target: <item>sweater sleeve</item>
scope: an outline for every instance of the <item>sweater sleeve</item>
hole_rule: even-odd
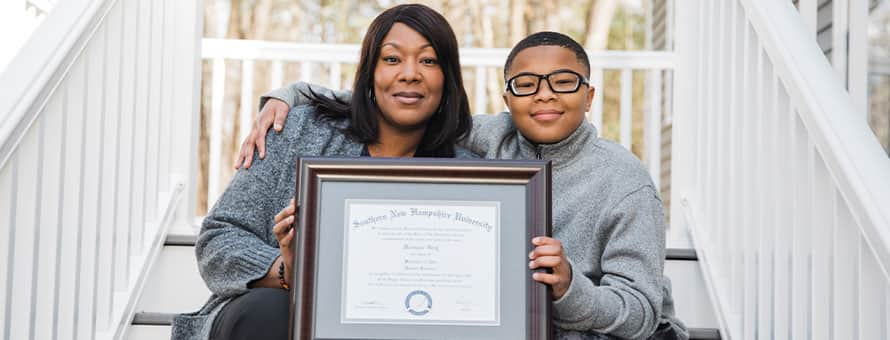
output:
[[[663,300],[660,278],[663,272],[664,246],[664,228],[662,203],[651,186],[645,186],[627,195],[612,208],[597,236],[607,238],[601,260],[602,276],[598,283],[583,274],[572,265],[572,281],[568,290],[562,298],[554,302],[554,323],[565,330],[592,331],[632,339],[646,338],[657,328]]]
[[[270,154],[279,154],[283,157],[268,157],[263,160],[255,156],[256,162],[252,168],[239,170],[202,223],[202,228],[196,243],[195,249],[200,273],[211,292],[221,296],[239,295],[247,290],[248,284],[263,277],[280,254],[275,237],[270,233],[275,214],[288,204],[293,194],[293,184],[287,183],[291,171],[293,154],[288,151],[286,134],[268,133],[268,139]],[[288,119],[291,125],[301,125],[294,119]],[[300,110],[290,111],[299,114]],[[292,126],[288,129],[298,128]]]
[[[330,98],[335,97],[347,101],[351,100],[352,90],[344,90],[336,91],[320,85],[300,81],[291,84],[284,87],[273,90],[261,96],[259,103],[259,110],[261,110],[267,101],[271,98],[277,99],[287,103],[290,108],[297,106],[312,104],[306,95],[312,92]]]
[[[479,114],[473,115],[473,126],[468,136],[458,142],[459,145],[485,158],[497,158],[496,151],[498,150],[499,144],[503,141],[505,136],[513,132],[509,114],[510,113],[504,112],[499,114]]]

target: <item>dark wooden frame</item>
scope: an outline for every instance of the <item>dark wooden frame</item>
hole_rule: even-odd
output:
[[[409,159],[308,157],[297,159],[297,173],[296,194],[299,205],[299,222],[295,254],[290,307],[289,339],[300,340],[315,340],[315,317],[318,240],[317,223],[318,197],[322,181],[353,182],[447,183],[463,184],[486,183],[523,185],[526,189],[526,240],[542,235],[551,235],[551,165],[549,161],[469,160],[418,158]],[[552,338],[551,321],[551,295],[549,286],[538,284],[529,274],[526,295],[528,306],[526,321],[528,340],[548,340]],[[531,242],[526,242],[527,252],[532,250]]]

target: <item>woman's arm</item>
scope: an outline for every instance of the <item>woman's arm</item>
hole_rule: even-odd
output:
[[[265,160],[257,160],[252,168],[239,170],[204,221],[196,245],[196,252],[200,273],[213,293],[225,296],[238,295],[254,285],[279,287],[272,278],[277,279],[278,261],[279,256],[293,256],[282,253],[279,249],[279,237],[273,233],[272,227],[275,223],[275,216],[288,206],[294,193],[295,170],[292,163],[294,150],[287,135],[294,132],[268,134],[269,151],[281,153],[283,157],[276,157]],[[291,125],[302,125],[292,120]]]
[[[266,150],[266,136],[269,129],[274,126],[275,132],[281,132],[284,126],[290,108],[297,106],[312,103],[306,95],[313,93],[323,96],[347,101],[351,100],[351,90],[335,91],[320,85],[303,82],[296,82],[282,88],[276,89],[260,97],[259,106],[259,111],[253,123],[251,131],[242,143],[238,156],[234,165],[237,170],[242,167],[250,168],[254,159],[254,150],[258,151],[260,159],[264,159]]]
[[[200,273],[208,287],[213,293],[223,296],[240,295],[255,281],[260,280],[270,272],[280,253],[268,230],[271,225],[271,218],[274,214],[276,199],[269,194],[274,186],[259,175],[264,165],[262,161],[256,163],[252,169],[239,171],[229,186],[204,220],[195,248]]]

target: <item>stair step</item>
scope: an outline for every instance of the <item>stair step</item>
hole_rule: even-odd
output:
[[[666,251],[666,260],[687,261],[697,261],[697,254],[695,249],[667,248]],[[189,235],[181,234],[171,235],[173,234],[167,236],[165,243],[168,246],[194,246],[198,235]]]
[[[135,314],[134,318],[131,324],[133,325],[156,326],[170,326],[175,315],[176,314],[170,313],[142,312]]]
[[[137,306],[138,313],[133,321],[132,334],[154,334],[165,332],[158,327],[168,328],[174,314],[197,311],[205,303],[210,294],[199,274],[194,253],[195,234],[183,233],[169,235],[153,272],[149,275],[145,290]],[[698,339],[715,339],[716,329],[718,325],[710,302],[698,262],[695,250],[691,249],[668,248],[666,254],[665,275],[671,279],[677,315],[691,329]],[[134,340],[156,338],[151,336],[129,338]]]
[[[132,325],[137,326],[170,326],[174,315],[169,313],[158,313],[142,312],[136,314],[132,322]],[[721,337],[718,330],[714,328],[690,328],[690,339],[711,340],[719,340]]]
[[[173,246],[164,246],[152,271],[149,275],[143,292],[137,305],[136,311],[162,313],[179,313],[196,311],[202,307],[211,294],[200,276],[193,247]]]
[[[696,249],[666,248],[666,260],[673,261],[698,261]]]

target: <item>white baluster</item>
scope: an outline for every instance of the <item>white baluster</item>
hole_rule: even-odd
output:
[[[718,12],[716,8],[717,1],[706,1],[708,24],[702,28],[706,33],[705,49],[707,53],[707,59],[703,61],[705,65],[705,87],[703,94],[707,100],[705,109],[701,114],[702,119],[700,144],[704,146],[702,154],[703,159],[701,165],[704,170],[703,183],[700,200],[703,206],[703,210],[707,212],[702,222],[710,231],[707,243],[714,244],[717,249],[728,249],[720,236],[724,226],[715,219],[714,189],[716,185],[715,180],[715,169],[714,158],[716,143],[712,143],[716,125],[714,123],[714,114],[716,110],[716,85],[717,53],[716,43],[718,39],[718,33],[716,20]],[[729,262],[724,252],[718,252],[713,260],[718,264],[715,268],[724,268],[725,272],[716,279],[726,281],[717,282],[718,285],[728,284]]]
[[[590,81],[596,90],[591,112],[590,121],[597,129],[600,136],[603,134],[603,110],[604,92],[605,86],[603,82],[603,68],[596,67],[591,72],[591,77]]]
[[[691,142],[683,145],[689,148],[689,152],[692,156],[694,166],[684,184],[690,186],[697,182],[701,184],[691,190],[696,201],[705,204],[703,194],[707,177],[705,163],[706,145],[704,141],[706,121],[705,117],[708,107],[709,99],[705,94],[707,90],[705,85],[708,79],[708,55],[710,51],[706,48],[710,33],[706,26],[710,21],[709,1],[701,1],[698,7],[698,23],[692,31],[698,32],[697,39],[688,39],[687,44],[697,43],[698,50],[696,56],[695,68],[696,72],[695,85],[685,85],[694,87],[694,99],[697,104],[686,122],[692,130],[690,136]],[[711,232],[705,237],[708,241],[712,241]],[[677,128],[683,129],[682,124],[677,124]],[[682,75],[678,74],[679,80],[682,80]],[[682,164],[678,160],[672,163]],[[681,20],[680,26],[685,26]],[[678,137],[683,135],[676,133]],[[672,171],[676,168],[672,165]],[[682,102],[676,105],[681,106]]]
[[[8,339],[25,339],[34,335],[30,316],[33,311],[36,291],[34,285],[35,272],[38,264],[34,244],[39,241],[40,231],[37,225],[40,210],[38,192],[40,188],[40,159],[31,155],[39,155],[41,146],[41,133],[43,122],[38,120],[26,133],[10,163],[13,168],[14,185],[12,198],[14,213],[10,215],[12,232],[10,239],[13,243],[10,248],[11,269],[11,286],[7,286],[11,293],[6,313],[10,315],[8,325],[11,329]]]
[[[210,139],[209,151],[208,180],[207,185],[208,189],[207,202],[208,208],[212,206],[220,195],[222,183],[221,182],[222,158],[223,111],[225,88],[225,62],[221,59],[215,59],[213,63],[213,80],[211,96]]]
[[[172,65],[176,62],[173,58],[175,53],[174,47],[175,36],[180,33],[176,30],[175,15],[175,8],[171,4],[171,0],[161,0],[162,10],[162,20],[161,25],[158,29],[162,32],[161,77],[160,89],[161,101],[158,130],[159,134],[157,174],[157,182],[156,197],[153,204],[158,205],[162,203],[158,201],[168,196],[172,189],[170,174],[170,155],[182,149],[182,145],[172,145],[171,140],[171,133],[174,123],[172,115],[174,111],[172,98],[174,88],[171,84],[176,81],[176,76],[173,72]],[[160,222],[161,215],[155,220]],[[159,214],[164,211],[160,209]]]
[[[111,322],[115,268],[114,255],[114,240],[116,236],[115,219],[116,200],[114,196],[117,183],[118,147],[119,125],[118,98],[119,89],[121,29],[119,20],[120,12],[120,2],[117,2],[111,9],[103,25],[104,34],[100,37],[104,42],[103,56],[102,85],[97,89],[102,91],[102,123],[98,126],[100,137],[100,145],[97,150],[100,154],[100,183],[98,215],[98,239],[96,268],[103,268],[96,271],[96,308],[97,318],[95,327],[100,330],[106,329]]]
[[[632,69],[621,69],[620,100],[620,136],[619,138],[621,145],[631,151],[632,139],[632,85]]]
[[[253,86],[254,80],[254,60],[242,60],[242,75],[241,86],[239,136],[238,141],[242,141],[247,137],[251,130],[257,108],[254,104],[254,90]]]
[[[869,120],[868,90],[869,40],[868,27],[870,22],[869,13],[869,0],[849,0],[849,48],[848,89],[854,105],[857,111],[862,113],[865,120]]]
[[[815,39],[817,35],[818,0],[798,0],[798,8],[800,12],[803,22],[807,30],[810,34],[813,39]]]
[[[63,197],[61,195],[63,187],[62,179],[65,171],[63,153],[65,138],[65,114],[63,110],[66,98],[64,86],[55,93],[49,104],[41,116],[41,161],[40,201],[35,224],[39,230],[35,240],[35,252],[39,258],[37,266],[38,275],[34,281],[38,299],[34,302],[35,314],[33,331],[36,339],[52,339],[53,319],[60,307],[56,279],[59,274],[63,227],[65,222],[62,218]]]
[[[793,175],[785,162],[791,158],[791,131],[789,115],[792,115],[787,92],[777,76],[776,77],[772,80],[776,88],[773,117],[772,121],[775,126],[772,132],[775,157],[774,169],[776,194],[775,199],[777,213],[775,218],[776,232],[776,249],[775,292],[774,322],[775,326],[774,339],[790,339],[791,317],[791,298],[794,280],[791,274],[791,264],[792,260],[791,247],[793,241],[792,220],[793,195],[791,186]]]
[[[764,51],[760,50],[760,59],[763,64],[759,80],[761,95],[760,119],[761,127],[759,131],[752,131],[752,135],[760,134],[759,155],[760,160],[758,185],[760,189],[761,196],[758,200],[760,213],[758,217],[761,237],[760,246],[760,256],[761,260],[758,269],[759,298],[758,303],[758,339],[768,339],[772,338],[776,318],[774,308],[777,299],[776,288],[776,258],[777,246],[782,246],[777,243],[779,225],[776,218],[777,210],[777,196],[776,187],[777,167],[779,163],[776,151],[778,145],[775,141],[775,118],[777,114],[775,105],[777,93],[775,74],[772,69],[772,65]]]
[[[2,245],[2,250],[0,250],[0,307],[0,335],[5,339],[9,339],[10,330],[12,326],[10,321],[12,317],[11,309],[12,289],[12,271],[13,265],[10,263],[14,249],[14,241],[15,232],[13,222],[13,218],[16,211],[14,205],[16,198],[14,189],[16,185],[14,174],[15,166],[10,159],[4,166],[0,167],[0,245]]]
[[[83,182],[83,163],[86,157],[84,148],[85,138],[86,96],[88,92],[86,78],[87,66],[86,53],[73,66],[65,84],[66,99],[65,112],[62,119],[65,125],[65,143],[63,151],[65,167],[62,192],[62,220],[67,222],[62,225],[60,237],[64,240],[61,251],[60,275],[54,283],[59,291],[58,322],[56,332],[57,336],[74,335],[79,327],[79,308],[84,304],[80,298],[80,260],[82,232],[81,218]]]
[[[883,310],[883,303],[888,292],[885,287],[886,279],[882,270],[878,264],[874,254],[869,245],[869,241],[860,236],[859,243],[858,261],[860,278],[857,289],[858,293],[858,329],[856,333],[860,339],[886,339],[886,334],[882,334],[883,320],[886,320],[886,310]]]
[[[300,80],[306,82],[311,82],[314,80],[313,73],[314,75],[313,69],[314,63],[308,62],[309,61],[305,61],[300,63]]]
[[[713,104],[714,110],[707,113],[710,118],[709,129],[713,135],[707,140],[715,142],[711,150],[709,169],[712,184],[708,198],[713,206],[712,215],[712,223],[719,227],[718,236],[721,252],[723,258],[720,262],[724,263],[727,268],[731,268],[728,278],[729,287],[736,287],[741,281],[744,269],[741,256],[738,256],[738,241],[731,238],[733,228],[726,217],[727,202],[721,200],[727,189],[727,182],[721,180],[722,175],[727,169],[724,156],[728,154],[726,139],[727,134],[724,128],[726,121],[724,117],[726,107],[722,98],[725,94],[722,86],[725,82],[725,70],[728,57],[727,53],[726,2],[716,2],[716,15],[714,41],[717,51],[714,55],[712,69],[714,82],[713,93],[714,100]],[[743,289],[732,289],[732,303],[736,306],[742,306]],[[729,321],[733,324],[740,324],[741,318]]]
[[[811,322],[808,311],[811,307],[810,283],[811,277],[811,225],[809,204],[807,200],[810,196],[807,155],[807,149],[812,147],[806,136],[806,130],[799,117],[799,113],[792,115],[792,154],[790,159],[793,177],[794,203],[792,214],[794,218],[793,224],[792,265],[792,336],[796,338],[808,334]]]
[[[833,226],[832,220],[833,216],[830,197],[834,196],[834,184],[830,181],[825,181],[830,175],[821,156],[815,149],[811,148],[808,152],[808,160],[810,171],[808,175],[813,194],[810,199],[811,214],[813,219],[810,227],[813,231],[812,254],[812,274],[811,283],[812,287],[811,298],[813,302],[811,311],[812,317],[812,325],[811,332],[813,339],[827,339],[831,336],[830,332],[831,316],[830,304],[824,303],[826,298],[830,296],[831,269],[830,267],[832,250],[830,237]]]
[[[130,280],[131,239],[132,227],[130,223],[131,215],[135,213],[130,209],[133,198],[132,190],[134,180],[133,176],[135,156],[134,152],[136,129],[134,110],[136,74],[137,65],[135,61],[138,35],[138,3],[134,1],[123,1],[123,12],[120,17],[122,30],[120,62],[121,64],[120,83],[117,88],[118,104],[115,111],[120,117],[119,125],[118,152],[119,158],[118,179],[114,202],[117,213],[114,227],[116,231],[115,246],[115,291],[124,291],[129,284]]]
[[[328,85],[333,89],[338,89],[342,88],[341,79],[341,63],[337,62],[330,64]]]
[[[848,68],[847,60],[848,54],[848,49],[847,45],[848,41],[849,17],[848,18],[849,8],[848,0],[832,0],[832,38],[831,61],[839,80],[843,84],[847,84]]]
[[[77,312],[77,339],[91,338],[94,332],[97,315],[96,279],[99,239],[99,213],[101,181],[100,166],[103,160],[100,155],[104,105],[103,99],[104,67],[104,40],[98,39],[92,41],[84,57],[87,61],[85,102],[83,126],[85,136],[81,151],[83,155],[81,166],[81,178],[82,190],[78,201],[81,203],[80,216],[81,233],[79,237],[80,249],[78,270],[79,274],[78,299],[76,305],[80,307]],[[101,36],[103,28],[100,28],[96,35]]]
[[[661,154],[662,114],[661,110],[662,104],[661,95],[662,87],[661,70],[657,69],[647,70],[647,105],[648,105],[644,119],[645,146],[645,155],[644,159],[647,165],[651,177],[656,188],[661,188]]]
[[[474,104],[472,110],[475,114],[479,114],[487,112],[486,105],[486,86],[487,76],[485,71],[485,67],[481,66],[476,66],[474,74],[475,81],[474,92]]]
[[[200,51],[200,45],[203,28],[202,22],[203,8],[201,2],[181,1],[173,1],[175,14],[178,22],[175,46],[177,64],[174,73],[178,77],[173,86],[173,98],[174,117],[181,117],[174,120],[174,125],[171,130],[175,152],[171,152],[171,170],[186,186],[176,214],[177,221],[172,226],[189,226],[196,212],[197,198],[197,182],[199,163],[199,148],[201,97],[201,77],[202,67]]]
[[[859,244],[859,231],[846,203],[843,199],[839,195],[833,212],[836,218],[834,231],[832,238],[835,251],[833,258],[833,266],[834,270],[832,283],[833,291],[831,303],[834,311],[833,338],[838,339],[844,339],[855,333],[857,328],[858,312],[857,303],[858,299],[857,294],[858,281],[859,277],[857,261]]]
[[[276,89],[284,85],[284,69],[282,61],[278,60],[274,60],[272,63],[270,73],[270,89]],[[301,78],[303,73],[301,70]]]
[[[754,241],[755,229],[751,222],[750,214],[738,215],[729,207],[740,207],[745,211],[750,211],[750,172],[748,168],[753,160],[751,153],[751,143],[744,136],[750,131],[752,123],[750,111],[753,111],[753,75],[756,55],[752,52],[755,48],[747,23],[738,19],[738,4],[730,1],[722,7],[719,22],[726,23],[728,33],[720,36],[720,45],[722,60],[716,73],[720,76],[716,90],[719,94],[716,98],[719,104],[716,111],[708,113],[716,118],[719,128],[716,141],[721,141],[720,151],[717,156],[718,185],[727,189],[720,189],[717,198],[722,201],[717,211],[720,222],[724,227],[722,234],[728,250],[732,268],[727,288],[734,293],[733,303],[738,317],[731,322],[737,326],[743,337],[750,337],[748,324],[752,319],[751,301],[755,299],[751,284],[753,260],[746,251]],[[746,98],[746,101],[736,101],[740,98]],[[732,178],[736,180],[728,181],[724,178]],[[745,138],[746,143],[738,143]]]
[[[167,186],[159,183],[160,160],[161,156],[161,129],[163,120],[164,98],[164,88],[167,84],[163,84],[164,60],[166,34],[163,27],[165,14],[164,3],[160,1],[153,1],[152,6],[152,19],[150,23],[150,31],[152,35],[150,53],[150,66],[148,90],[149,94],[148,113],[149,118],[147,128],[148,132],[147,145],[146,181],[145,194],[146,221],[156,223],[159,219],[158,200],[160,188]]]
[[[150,117],[148,109],[150,86],[151,63],[149,58],[150,54],[152,34],[151,25],[153,12],[151,2],[138,1],[138,19],[135,24],[138,28],[136,47],[136,66],[133,106],[134,118],[133,143],[133,175],[130,194],[131,198],[130,209],[132,213],[130,220],[130,233],[131,237],[130,246],[133,253],[141,253],[144,245],[144,229],[147,218],[145,196],[148,161],[148,124]]]

